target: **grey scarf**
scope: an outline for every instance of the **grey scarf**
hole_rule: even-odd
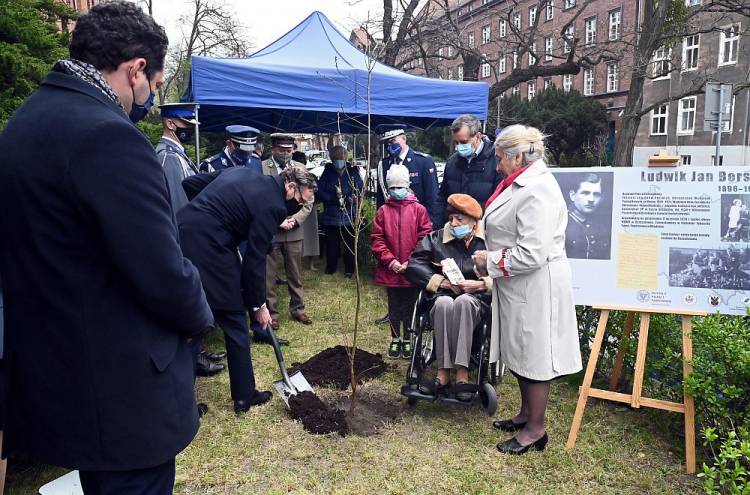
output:
[[[107,81],[97,69],[92,65],[75,59],[70,58],[68,59],[60,60],[53,66],[52,71],[68,74],[72,75],[94,86],[100,90],[111,100],[124,110],[123,106],[119,98]]]

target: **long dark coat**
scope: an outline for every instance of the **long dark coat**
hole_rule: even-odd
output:
[[[95,87],[70,75],[51,72],[0,133],[0,271],[3,281],[6,325],[3,376],[9,386],[2,403],[7,405],[8,420],[5,426],[5,452],[13,446],[44,462],[68,468],[88,470],[129,470],[154,466],[168,461],[189,444],[199,427],[193,384],[193,363],[185,337],[202,335],[213,323],[196,268],[181,254],[163,170],[147,137],[129,121],[126,113]]]

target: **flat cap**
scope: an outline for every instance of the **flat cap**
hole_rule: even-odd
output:
[[[196,118],[196,108],[198,104],[190,102],[191,103],[172,103],[164,104],[159,106],[162,118],[178,118],[186,122],[197,126],[199,123]]]
[[[467,194],[452,194],[447,201],[449,205],[464,214],[478,220],[482,218],[483,214],[483,210],[477,201]]]
[[[386,141],[394,137],[405,134],[406,126],[401,124],[384,124],[379,126],[376,130],[377,133],[380,134],[380,142]]]

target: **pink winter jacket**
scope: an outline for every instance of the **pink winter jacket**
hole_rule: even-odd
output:
[[[375,285],[390,287],[412,287],[411,283],[405,278],[403,274],[395,272],[389,268],[396,261],[405,264],[419,243],[433,228],[426,208],[420,204],[414,194],[410,194],[400,202],[391,198],[378,210],[374,220],[371,238],[372,252],[377,261],[375,280]]]

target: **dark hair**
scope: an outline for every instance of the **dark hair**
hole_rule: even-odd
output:
[[[586,173],[581,179],[574,182],[576,188],[570,189],[574,192],[577,192],[579,190],[582,183],[591,183],[596,184],[601,182],[601,178],[597,175],[593,173]]]
[[[294,151],[292,155],[292,160],[306,165],[307,163],[307,157],[304,152],[300,151]]]
[[[314,174],[304,169],[294,166],[296,167],[290,167],[284,170],[280,173],[280,177],[287,183],[293,182],[299,187],[306,187],[313,191],[317,191],[317,180]]]
[[[69,50],[72,58],[91,64],[99,70],[116,70],[122,63],[135,58],[144,58],[147,62],[145,73],[150,78],[157,72],[163,70],[169,42],[165,30],[135,4],[124,0],[116,0],[94,6],[88,13],[79,18],[73,31]]]
[[[450,205],[446,205],[445,214],[446,219],[452,215],[454,215],[458,214],[463,215],[464,213],[458,210],[452,206]]]

